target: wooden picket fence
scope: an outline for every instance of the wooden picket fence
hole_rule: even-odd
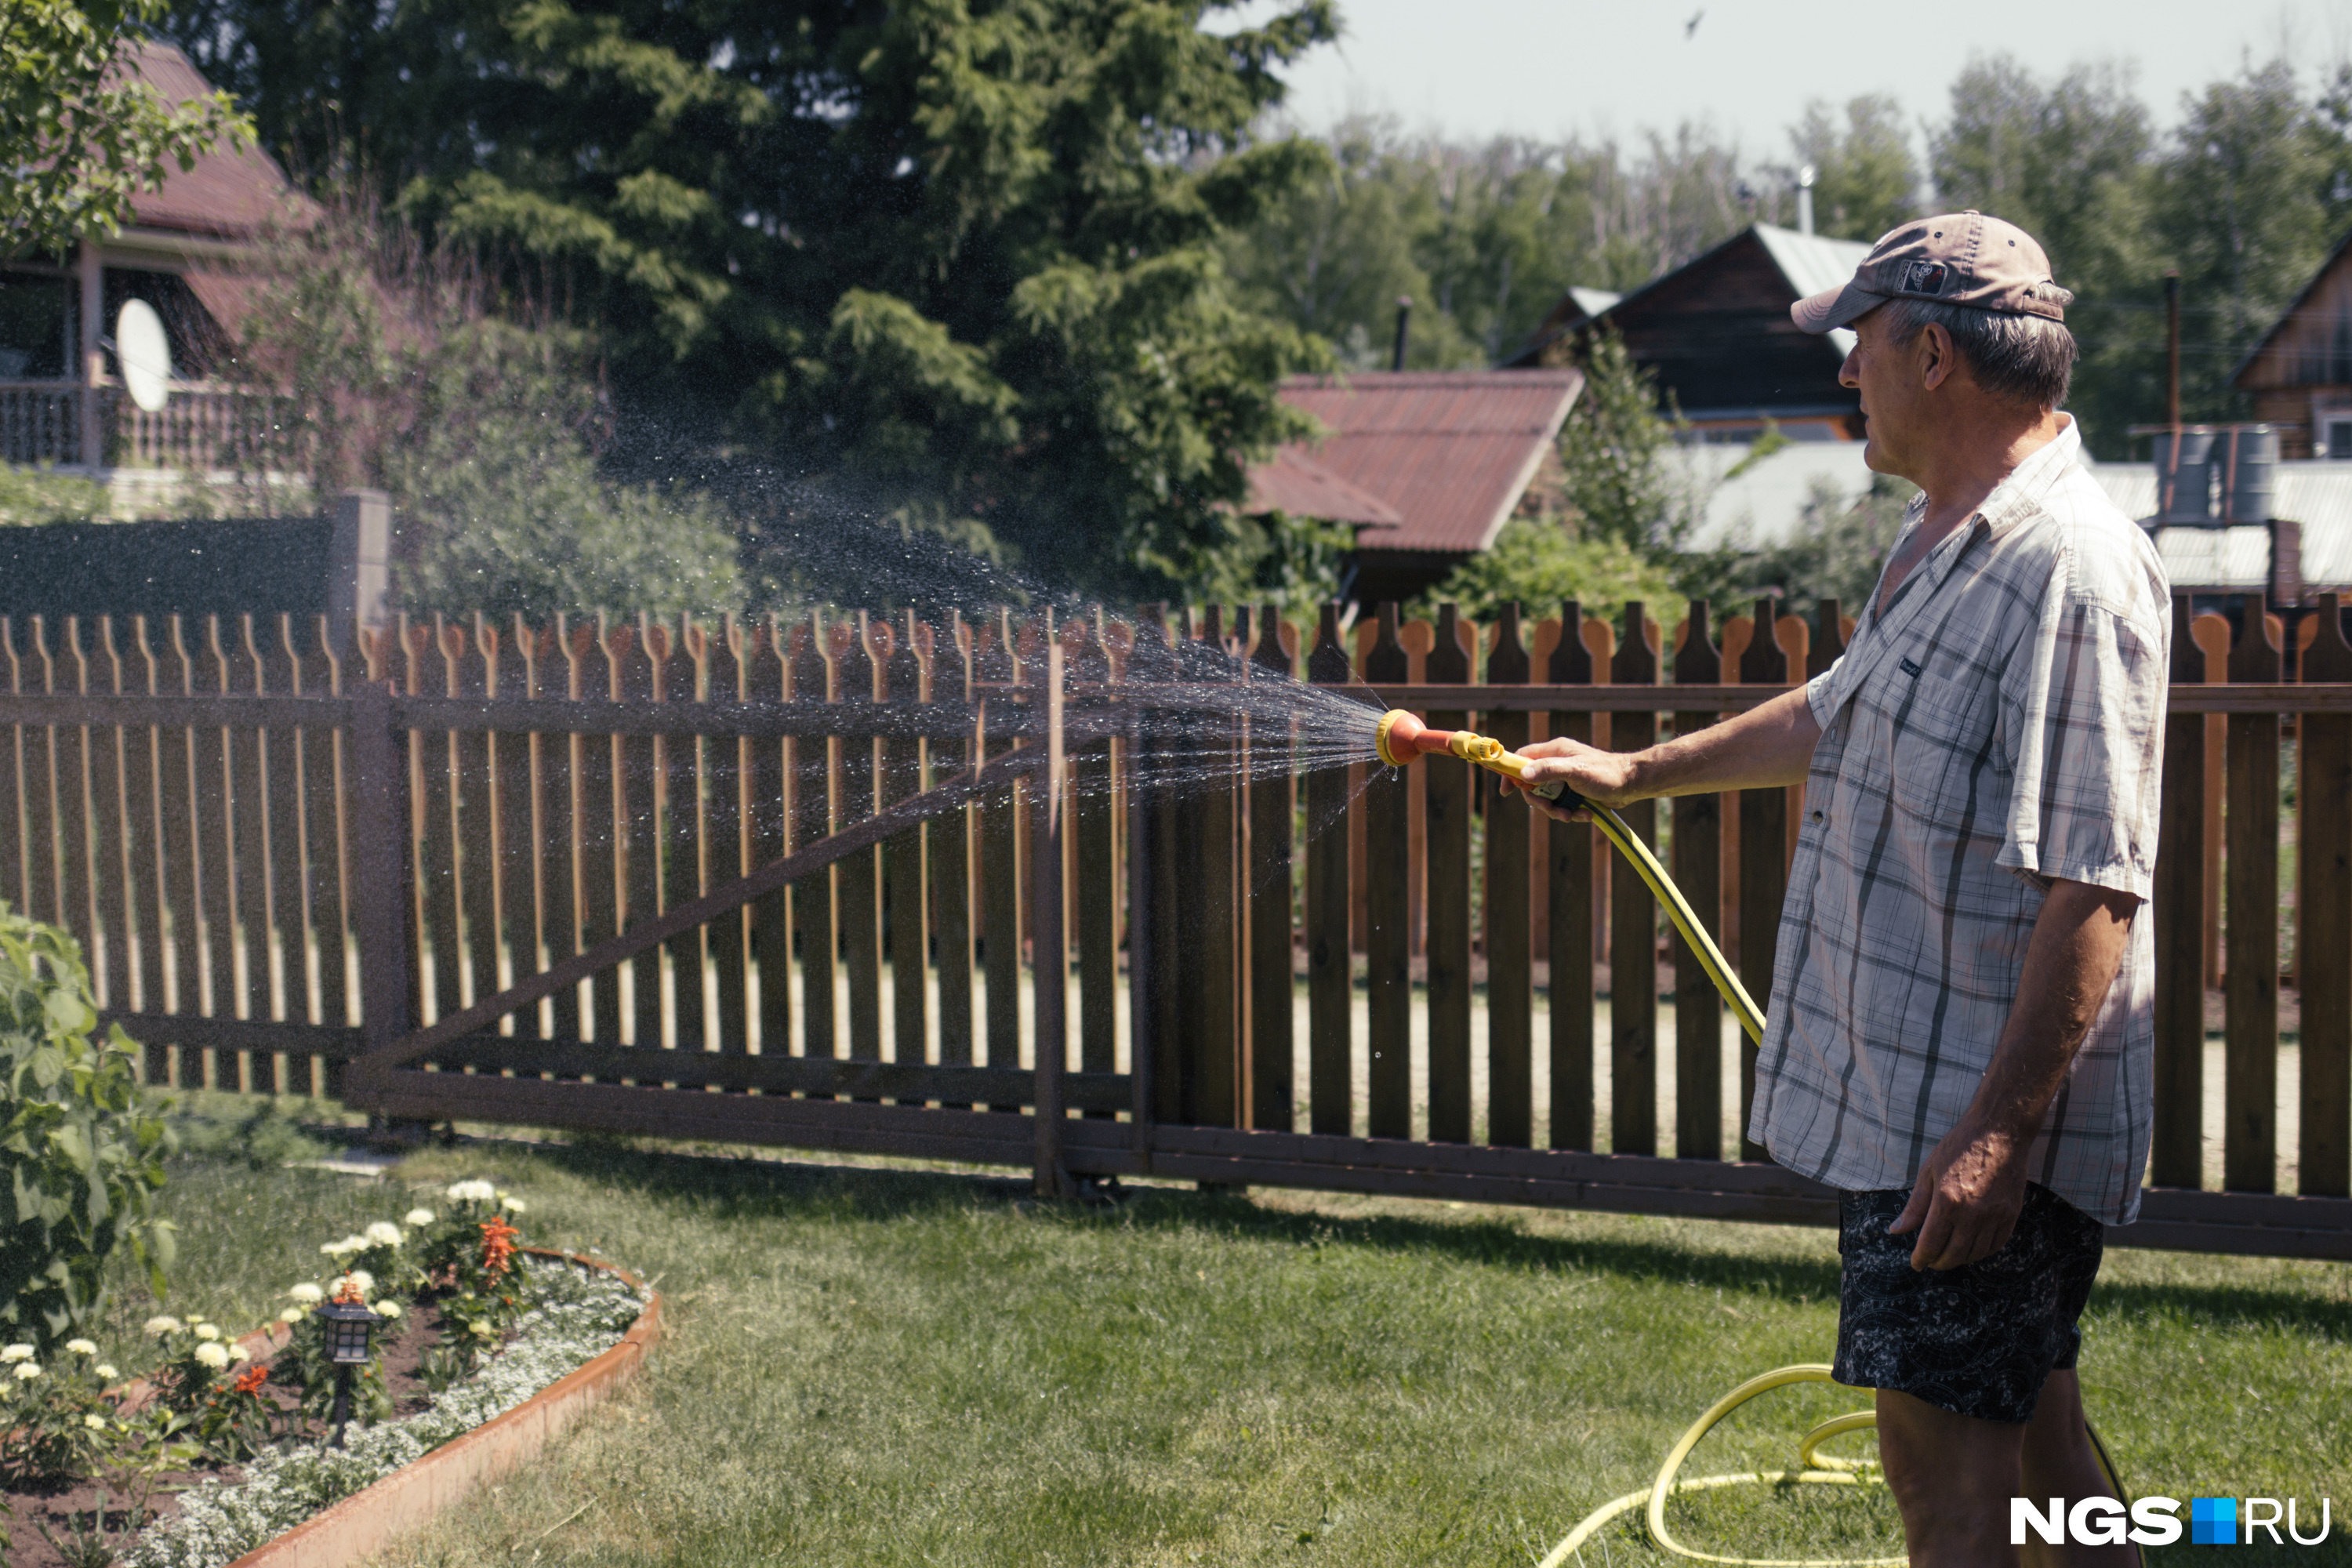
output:
[[[1623,618],[1402,622],[1389,605],[1344,634],[1334,610],[1302,630],[1261,609],[1071,619],[819,614],[797,620],[405,623],[355,630],[318,621],[0,620],[0,897],[81,937],[106,1014],[140,1042],[151,1083],[258,1092],[323,1092],[388,1117],[555,1126],[1024,1165],[1050,1190],[1119,1174],[1821,1224],[1835,1198],[1739,1140],[1754,1058],[1643,886],[1612,869],[1589,828],[1549,823],[1465,767],[1291,769],[1285,726],[1235,720],[1215,680],[1322,682],[1517,743],[1562,733],[1628,750],[1765,700],[1834,660],[1850,629],[1831,605],[1809,626],[1766,602],[1717,626],[1696,602],[1669,628],[1632,605]],[[2352,652],[2332,596],[2309,614],[2178,612],[2157,923],[2160,989],[2154,1187],[2118,1244],[2352,1258]],[[1668,830],[1672,871],[1763,999],[1796,817],[1792,790],[1645,805],[1626,815],[1645,837]],[[2294,954],[2300,1013],[2292,1196],[2279,1189],[2281,743],[2297,757]],[[2208,1053],[2219,1050],[2220,1190],[2205,1186]],[[2209,968],[2224,995],[2219,1047],[2206,1039]],[[1184,639],[1222,647],[1207,687]]]

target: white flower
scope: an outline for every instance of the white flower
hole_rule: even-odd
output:
[[[403,1314],[403,1309],[397,1301],[386,1300],[374,1304],[373,1310],[378,1316],[389,1321],[399,1319]]]
[[[397,1247],[404,1240],[404,1235],[399,1227],[388,1222],[379,1221],[369,1224],[364,1231],[365,1238],[371,1246]]]
[[[215,1370],[225,1368],[230,1360],[226,1348],[217,1342],[208,1342],[197,1345],[194,1352],[195,1359],[205,1367]]]
[[[68,1341],[65,1347],[70,1352],[85,1356],[96,1356],[99,1348],[93,1342],[86,1338],[77,1338]]]
[[[27,1343],[17,1343],[0,1349],[0,1364],[14,1363],[31,1360],[36,1354],[35,1347]]]
[[[351,1269],[344,1276],[345,1279],[354,1285],[362,1296],[372,1293],[375,1287],[375,1279],[369,1271],[362,1269]]]
[[[84,1424],[87,1428],[93,1431],[104,1431],[108,1426],[105,1417],[93,1414],[85,1415]]]
[[[184,1325],[177,1318],[167,1315],[160,1315],[148,1319],[143,1326],[143,1331],[151,1335],[160,1337],[182,1331]]]
[[[281,1310],[278,1320],[289,1325],[300,1322],[307,1315],[305,1309],[299,1306],[290,1306]]]
[[[497,1190],[489,1181],[475,1179],[455,1183],[446,1189],[446,1194],[453,1202],[494,1202],[498,1196]]]
[[[241,1342],[228,1346],[229,1359],[233,1362],[245,1362],[251,1360],[251,1353]]]
[[[435,1223],[436,1216],[432,1210],[421,1207],[411,1209],[404,1217],[404,1223],[412,1227],[428,1226]]]
[[[198,1341],[206,1342],[217,1341],[222,1337],[221,1332],[216,1326],[209,1322],[201,1321],[194,1325],[192,1331]]]
[[[43,1374],[42,1369],[36,1363],[28,1361],[16,1363],[14,1375],[19,1382],[30,1382],[39,1379]]]
[[[527,1206],[524,1201],[506,1195],[503,1200],[505,1207],[509,1214],[520,1215],[527,1213]]]
[[[110,1363],[100,1363],[92,1368],[94,1374],[102,1380],[110,1382],[119,1378],[121,1374],[116,1367]]]
[[[318,1285],[308,1283],[299,1283],[291,1288],[285,1293],[296,1302],[302,1305],[315,1305],[323,1300],[323,1292]]]
[[[358,1235],[348,1235],[338,1241],[323,1245],[320,1249],[322,1254],[338,1259],[366,1248],[370,1244],[365,1237]]]

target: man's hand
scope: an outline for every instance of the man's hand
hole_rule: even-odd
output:
[[[1639,753],[1611,752],[1569,738],[1554,738],[1523,748],[1519,754],[1531,762],[1522,780],[1504,780],[1505,786],[1528,795],[1529,803],[1559,821],[1588,821],[1588,815],[1532,794],[1533,786],[1559,783],[1587,801],[1612,807],[1629,805],[1649,793],[1636,789]]]
[[[1971,1263],[1999,1251],[2009,1241],[2022,1208],[2027,1180],[2025,1156],[2032,1141],[1970,1115],[1955,1126],[1925,1159],[1909,1201],[1888,1230],[1890,1236],[1919,1231],[1911,1260],[1913,1268],[1947,1269]]]
[[[2054,879],[2031,935],[2017,994],[1999,1044],[1969,1108],[1924,1160],[1910,1199],[1887,1233],[1920,1232],[1912,1256],[1913,1268],[1949,1268],[1974,1262],[2005,1247],[2022,1208],[2030,1149],[2118,969],[2138,900],[2135,895],[2078,881]]]

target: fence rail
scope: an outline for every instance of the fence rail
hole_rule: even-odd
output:
[[[1834,1198],[1743,1141],[1754,1058],[1652,900],[1583,826],[1551,823],[1462,767],[1292,769],[1280,703],[1227,701],[1208,686],[1307,679],[1522,742],[1569,733],[1624,750],[1750,706],[1828,667],[1850,631],[1832,605],[1810,625],[1765,602],[1719,626],[1696,603],[1670,628],[1633,605],[1619,626],[1590,619],[1403,622],[1391,606],[1344,634],[1335,614],[1302,631],[1250,610],[1117,622],[837,616],[795,621],[408,622],[354,633],[315,620],[0,622],[0,895],[83,939],[106,1014],[140,1041],[151,1082],[257,1092],[328,1092],[388,1116],[545,1124],[1030,1165],[1046,1184],[1126,1173],[1824,1224]],[[2352,1258],[2352,651],[2332,597],[2310,613],[2178,608],[2159,875],[2156,1185],[2121,1244]],[[1653,802],[1627,816],[1654,840],[1761,999],[1796,816],[1790,791]]]

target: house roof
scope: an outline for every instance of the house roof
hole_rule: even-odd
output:
[[[1507,363],[1515,366],[1535,364],[1542,348],[1591,320],[1623,315],[1662,291],[1673,292],[1692,275],[1715,270],[1729,254],[1750,243],[1759,244],[1787,288],[1789,302],[1848,282],[1871,249],[1865,243],[1811,235],[1759,222],[1626,294],[1612,296],[1601,290],[1571,288],[1532,335],[1529,344]],[[1826,335],[1831,347],[1841,359],[1852,349],[1853,334],[1841,328]]]
[[[2231,384],[2242,386],[2242,379],[2275,342],[2352,248],[2352,232],[2348,232],[2316,269],[2294,300],[2282,311],[2267,331],[2242,358],[2231,373]]]
[[[161,190],[134,194],[131,205],[135,222],[142,227],[217,237],[241,238],[251,236],[293,195],[291,184],[277,163],[256,147],[222,142],[201,153],[187,171],[171,162]],[[150,39],[134,45],[129,57],[131,69],[171,104],[209,95],[213,87],[177,47]]]
[[[1405,520],[1394,509],[1310,458],[1301,447],[1280,447],[1268,461],[1252,470],[1247,510],[1252,513],[1274,511],[1340,522],[1387,527],[1400,527]]]
[[[1523,495],[1584,383],[1574,369],[1518,372],[1369,373],[1349,376],[1286,378],[1280,392],[1285,404],[1316,416],[1330,433],[1319,440],[1287,448],[1261,471],[1284,464],[1284,472],[1305,473],[1285,460],[1293,452],[1394,513],[1398,521],[1364,528],[1358,540],[1359,550],[1473,552],[1488,546]]]

